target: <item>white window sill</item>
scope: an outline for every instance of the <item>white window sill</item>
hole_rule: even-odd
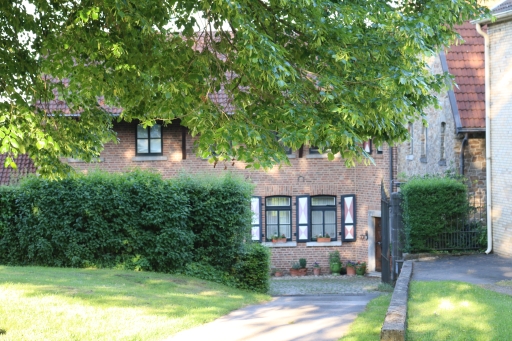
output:
[[[407,155],[406,157],[406,161],[407,160],[411,161],[414,160],[414,155]]]
[[[326,153],[322,154],[310,154],[306,155],[306,158],[315,159],[326,159],[328,158],[328,154]],[[341,157],[342,156],[338,153],[336,154],[334,154],[334,159],[337,159]]]
[[[319,242],[307,242],[306,245],[308,247],[317,247],[334,246],[341,246],[343,242],[339,241],[332,241],[330,242],[321,243]]]
[[[80,159],[68,158],[67,161],[69,163],[88,163],[85,161]],[[102,157],[98,158],[93,158],[90,163],[104,162],[104,158]]]
[[[272,248],[289,247],[295,247],[297,246],[297,242],[291,241],[289,241],[285,243],[277,243],[267,242],[263,242],[262,245],[265,246]]]
[[[138,162],[151,161],[166,161],[168,160],[167,156],[136,156],[132,158],[132,161]]]

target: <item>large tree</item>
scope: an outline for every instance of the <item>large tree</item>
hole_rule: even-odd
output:
[[[453,43],[457,36],[453,29],[454,25],[483,14],[485,10],[472,0],[173,0],[11,0],[0,2],[0,153],[29,153],[42,175],[55,176],[67,170],[58,159],[63,156],[89,160],[99,154],[104,143],[115,138],[109,106],[123,109],[118,119],[130,121],[136,119],[147,125],[161,119],[165,124],[177,119],[197,137],[197,151],[204,156],[212,154],[219,160],[241,160],[254,167],[268,167],[287,160],[282,145],[297,149],[305,142],[331,152],[329,156],[339,152],[348,164],[365,156],[360,144],[371,137],[375,144],[399,142],[406,137],[405,122],[420,118],[426,108],[436,104],[435,93],[441,91],[449,76],[434,75],[428,70],[425,57]],[[6,165],[13,164],[8,157]]]

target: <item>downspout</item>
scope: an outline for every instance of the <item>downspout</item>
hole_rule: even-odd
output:
[[[490,103],[490,82],[489,37],[486,33],[482,31],[480,24],[476,22],[476,31],[484,38],[485,46],[484,44],[485,76],[485,107],[486,151],[486,194],[487,208],[486,212],[487,216],[487,233],[488,249],[485,251],[488,255],[492,250],[492,216],[491,218],[492,210],[492,201],[491,170],[491,140]]]
[[[389,179],[390,183],[390,189],[390,191],[389,189],[390,196],[393,191],[393,184],[394,180],[393,175],[393,148],[390,143],[389,146],[389,153],[390,157],[389,162],[389,171],[390,175]]]
[[[460,157],[459,174],[462,176],[464,176],[464,161],[465,163],[464,156],[464,148],[468,141],[468,134],[466,133],[463,140],[462,141],[460,151]]]

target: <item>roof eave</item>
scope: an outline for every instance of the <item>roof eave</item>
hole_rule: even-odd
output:
[[[485,133],[486,131],[486,129],[484,128],[469,128],[457,127],[456,129],[457,133]]]
[[[509,10],[495,14],[490,17],[480,18],[469,22],[472,24],[493,24],[512,19],[512,10]]]

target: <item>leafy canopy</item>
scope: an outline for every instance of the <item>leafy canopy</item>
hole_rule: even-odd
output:
[[[486,12],[473,0],[371,0],[182,0],[12,0],[0,2],[0,153],[28,153],[34,160],[42,175],[55,176],[67,170],[58,158],[71,157],[87,160],[99,155],[104,143],[116,139],[112,126],[112,116],[100,104],[124,109],[118,119],[138,120],[147,125],[160,119],[164,124],[178,118],[198,138],[196,148],[202,156],[213,154],[218,161],[236,159],[256,168],[270,166],[287,160],[282,145],[297,149],[305,142],[330,151],[329,156],[339,152],[349,165],[365,156],[359,144],[372,137],[375,144],[399,142],[406,137],[405,122],[419,118],[427,107],[436,105],[435,92],[441,91],[448,75],[432,75],[427,68],[425,57],[454,42],[456,35],[452,27]],[[70,106],[68,111],[48,111],[50,100]],[[215,100],[220,90],[231,102],[226,107]],[[71,119],[65,115],[78,113],[80,117]],[[5,164],[13,166],[12,159],[8,158]]]

